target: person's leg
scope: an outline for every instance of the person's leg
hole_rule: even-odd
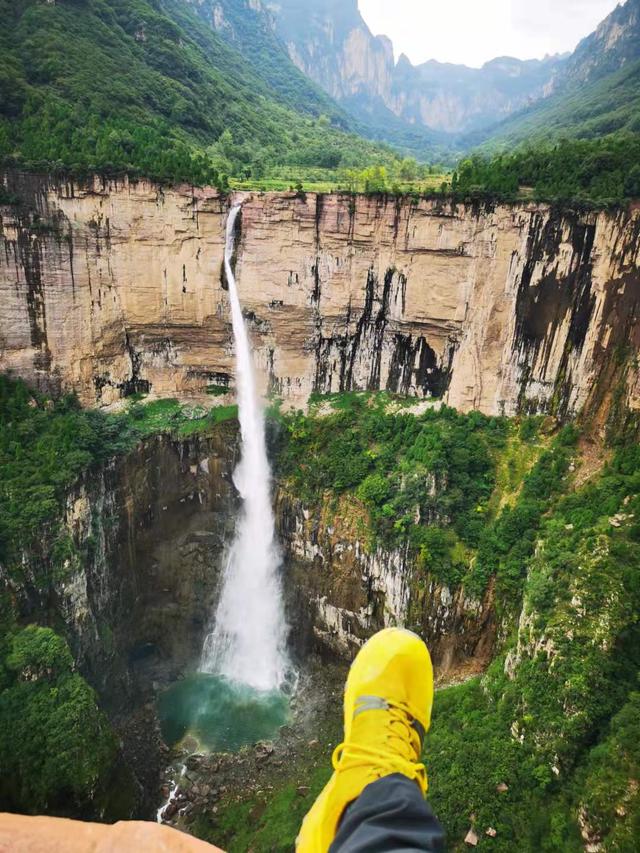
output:
[[[416,635],[403,629],[385,629],[372,637],[361,649],[353,662],[346,682],[344,700],[344,741],[334,751],[332,761],[335,772],[304,819],[296,844],[298,853],[353,853],[360,851],[395,853],[402,851],[438,851],[443,849],[442,833],[425,799],[428,785],[426,769],[421,760],[423,739],[430,726],[433,697],[433,671],[426,644]]]
[[[219,849],[175,829],[144,821],[122,821],[112,825],[107,825],[67,819],[42,816],[26,816],[0,813],[0,851],[10,851],[14,853],[94,853],[166,853],[224,853]]]
[[[348,807],[340,823],[336,837],[330,848],[330,853],[437,853],[444,850],[444,834],[441,827],[417,785],[403,774],[392,774],[368,785],[359,798]]]

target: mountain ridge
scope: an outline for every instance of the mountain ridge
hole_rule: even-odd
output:
[[[382,117],[376,106],[379,102],[408,125],[455,136],[495,123],[495,116],[503,117],[526,105],[533,98],[541,97],[552,80],[555,67],[565,60],[561,57],[549,57],[542,60],[520,60],[509,57],[498,57],[488,62],[480,69],[432,60],[414,66],[403,53],[395,62],[392,41],[385,35],[374,35],[360,14],[356,0],[340,5],[333,0],[313,0],[309,3],[298,0],[267,0],[261,4],[271,15],[277,31],[285,44],[294,63],[339,102],[350,101],[357,117],[367,120],[372,114]],[[509,60],[508,68],[502,69],[495,64]],[[443,89],[443,82],[448,83],[450,90]]]
[[[359,120],[381,126],[390,121],[396,126],[386,136],[394,144],[398,126],[442,134],[452,150],[463,150],[491,137],[495,127],[499,138],[503,135],[502,127],[513,117],[526,116],[529,109],[533,120],[540,105],[549,101],[552,106],[561,103],[561,98],[583,86],[592,86],[640,58],[640,0],[630,0],[616,7],[591,34],[581,41],[573,53],[546,56],[542,59],[522,60],[508,56],[495,57],[478,68],[430,60],[414,66],[403,52],[395,62],[392,43],[386,35],[374,35],[359,12],[357,0],[341,4],[333,0],[249,0],[270,15],[274,27],[294,63]],[[612,102],[607,109],[613,114],[618,106]]]
[[[366,166],[394,156],[355,134],[356,122],[290,65],[291,75],[273,50],[274,64],[270,81],[200,19],[191,4],[178,0],[57,0],[56,4],[27,0],[16,3],[0,0],[0,141],[0,163],[31,170],[69,172],[126,172],[159,179],[223,185],[230,174],[260,174],[265,157],[281,163],[320,167],[337,164]]]

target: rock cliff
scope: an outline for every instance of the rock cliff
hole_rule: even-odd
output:
[[[493,592],[490,588],[481,602],[467,597],[461,587],[454,592],[419,568],[407,544],[390,551],[380,547],[369,548],[366,539],[366,519],[359,517],[358,509],[348,497],[336,503],[329,501],[318,510],[310,511],[285,489],[280,488],[276,496],[276,517],[286,559],[287,591],[299,647],[303,650],[311,643],[349,661],[361,645],[376,631],[389,626],[402,625],[418,631],[428,644],[440,677],[446,675],[454,667],[462,666],[481,669],[491,658],[496,635],[496,625],[493,607]]]
[[[634,408],[640,403],[640,391],[634,358],[640,344],[639,293],[640,212],[565,212],[542,205],[483,206],[379,197],[282,193],[244,195],[237,263],[239,289],[265,385],[293,404],[302,404],[311,392],[378,388],[425,397],[440,397],[457,409],[512,414],[520,410],[569,415],[606,413],[613,396]],[[233,383],[233,354],[228,299],[221,273],[225,222],[229,201],[213,190],[166,189],[144,182],[56,183],[13,174],[5,185],[23,204],[0,208],[0,368],[53,391],[74,389],[86,405],[108,405],[138,390],[160,395],[194,395],[209,385]]]
[[[564,60],[560,57],[526,61],[505,57],[488,62],[480,69],[432,60],[416,66],[403,54],[396,64],[392,42],[384,35],[374,36],[353,0],[264,0],[261,4],[285,46],[292,61],[309,77],[364,122],[373,119],[388,125],[390,120],[399,119],[406,127],[425,128],[442,133],[458,134],[489,126],[543,96],[555,73],[560,71]]]

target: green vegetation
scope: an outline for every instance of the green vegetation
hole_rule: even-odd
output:
[[[581,57],[590,75],[594,75],[597,60],[618,65],[619,69],[596,78],[585,83],[568,81],[555,95],[544,99],[492,129],[482,149],[487,153],[461,161],[453,189],[463,196],[483,194],[509,199],[522,195],[544,200],[606,205],[618,204],[628,199],[640,197],[640,63],[637,59],[637,41],[621,39],[615,49],[611,45],[602,56]],[[616,54],[620,46],[631,51],[628,56]],[[470,146],[482,140],[477,138],[466,140]]]
[[[395,401],[355,394],[315,401],[308,416],[286,415],[282,475],[303,489],[305,500],[331,502],[333,494],[359,494],[370,510],[398,496],[393,487],[394,471],[411,471],[416,449],[431,448],[428,464],[437,465],[444,483],[449,470],[459,477],[464,453],[478,444],[493,459],[493,494],[479,503],[485,510],[485,521],[465,585],[480,591],[490,576],[497,578],[496,599],[504,635],[498,656],[484,676],[437,692],[433,725],[425,744],[431,801],[448,834],[449,850],[465,850],[463,839],[471,825],[477,830],[480,849],[529,852],[584,851],[585,837],[604,851],[630,852],[636,849],[640,814],[637,781],[640,770],[640,620],[640,446],[620,447],[610,464],[579,489],[572,489],[572,460],[578,456],[575,429],[566,427],[553,437],[545,435],[547,424],[535,417],[515,424],[460,416],[446,410],[417,417],[415,430],[405,430],[405,417]],[[222,805],[216,827],[233,839],[231,849],[290,850],[304,810],[289,779],[277,779],[264,811],[250,798]],[[317,793],[331,770],[309,763],[307,768],[295,768],[295,776]],[[468,489],[486,485],[472,454],[468,458]],[[320,474],[294,470],[296,454],[299,462],[317,453]],[[451,530],[444,519],[433,516],[434,529]],[[213,840],[213,831],[203,823],[194,830]],[[433,555],[423,565],[424,571],[435,571]],[[393,442],[387,462],[380,452]]]
[[[220,838],[229,839],[224,842],[227,853],[244,853],[248,850],[263,851],[271,853],[288,853],[292,850],[304,816],[328,780],[331,755],[327,755],[323,764],[315,767],[299,768],[298,772],[309,792],[303,797],[297,794],[297,784],[285,781],[276,786],[257,821],[252,816],[254,805],[251,801],[244,801],[225,808],[215,830],[203,827],[204,831],[201,835],[197,824],[193,827],[194,834],[207,839],[212,843],[221,843]]]
[[[504,418],[490,418],[474,412],[464,416],[449,408],[430,409],[418,416],[405,411],[386,394],[349,393],[314,399],[309,416],[300,412],[286,416],[278,456],[278,472],[294,493],[312,507],[347,493],[366,511],[370,543],[393,547],[407,541],[416,556],[419,567],[452,587],[462,583],[470,594],[481,599],[492,576],[497,578],[498,607],[502,615],[519,603],[528,558],[533,554],[542,520],[554,500],[564,490],[577,436],[574,427],[565,427],[552,439],[541,434],[541,418],[526,418],[519,425]],[[318,416],[319,406],[331,406],[330,413]]]
[[[416,416],[390,404],[389,396],[352,393],[323,399],[336,407],[333,413],[318,418],[299,413],[285,417],[286,430],[278,457],[279,475],[288,481],[293,492],[310,505],[318,505],[328,495],[335,496],[348,493],[363,506],[369,519],[371,540],[391,547],[407,540],[418,557],[419,563],[443,581],[455,584],[468,572],[469,550],[481,545],[496,484],[497,460],[504,449],[511,429],[506,419],[486,417],[477,413],[462,415],[445,407]]]
[[[278,83],[260,76],[236,50],[227,44],[188,5],[178,0],[64,0],[52,4],[31,0],[0,0],[0,164],[81,175],[93,172],[126,173],[163,180],[211,183],[225,188],[230,175],[242,180],[263,178],[271,166],[341,168],[363,168],[372,164],[392,166],[398,159],[388,148],[370,143],[350,132],[347,117],[290,65],[292,78]]]
[[[482,595],[492,575],[497,578],[498,598],[498,607],[503,613],[506,608],[519,603],[527,559],[534,553],[538,533],[544,514],[549,510],[552,500],[563,491],[566,485],[565,478],[571,462],[571,449],[577,437],[572,427],[565,427],[547,450],[541,453],[535,464],[523,479],[514,506],[507,503],[497,517],[484,527],[478,539],[477,555],[468,574],[464,578],[465,588],[477,596]]]
[[[462,142],[412,129],[389,113],[377,129],[349,115],[295,67],[260,11],[225,0],[220,34],[212,28],[212,3],[188,5],[180,0],[29,0],[0,0],[0,165],[83,176],[93,173],[121,174],[239,189],[412,193],[417,195],[449,193],[450,180],[442,166],[426,166],[362,135],[393,135],[401,152],[449,161],[453,151],[467,150],[482,141],[478,135]],[[640,62],[630,62],[621,69],[582,86],[570,85],[492,130],[486,151],[461,161],[452,187],[457,198],[537,199],[611,206],[640,195]]]
[[[618,133],[627,134],[640,132],[640,62],[637,58],[637,48],[633,48],[636,55],[635,61],[618,60],[623,67],[613,73],[608,73],[600,79],[581,85],[568,85],[556,94],[540,101],[521,113],[511,117],[491,131],[491,138],[485,147],[494,149],[500,145],[506,149],[522,143],[531,141],[542,145],[549,140],[556,141],[563,138],[592,140]]]
[[[640,528],[636,521],[640,507],[640,447],[622,448],[604,472],[582,488],[561,498],[546,514],[539,531],[537,549],[525,560],[522,583],[524,607],[518,634],[511,639],[483,679],[438,693],[434,726],[425,750],[431,770],[432,800],[455,845],[460,845],[474,813],[480,837],[491,826],[499,833],[489,844],[496,851],[578,851],[584,849],[578,826],[580,816],[591,839],[603,843],[602,850],[629,851],[636,849],[640,807],[636,791],[640,752],[638,744],[638,678],[640,654],[638,615],[640,602]],[[508,786],[506,793],[495,790],[502,782]]]
[[[462,198],[487,196],[510,200],[523,196],[532,196],[537,200],[581,203],[597,205],[616,205],[628,199],[640,197],[640,133],[617,133],[602,138],[594,139],[565,139],[554,144],[531,145],[489,157],[478,154],[462,161],[453,176],[452,189],[455,195]]]
[[[36,539],[48,534],[53,537],[54,545],[47,564],[53,575],[78,557],[67,533],[59,528],[59,518],[66,494],[82,472],[112,456],[131,450],[141,438],[164,432],[184,437],[209,429],[217,423],[237,416],[236,406],[220,406],[209,409],[183,406],[176,400],[160,400],[145,404],[135,400],[122,414],[108,415],[98,410],[82,410],[73,396],[67,396],[53,402],[32,391],[21,381],[14,381],[0,374],[0,563],[9,567],[13,575],[21,576],[21,554]],[[40,580],[46,585],[48,576]]]
[[[0,799],[4,808],[19,811],[95,815],[97,801],[110,813],[121,808],[113,797],[113,791],[131,783],[128,776],[115,783],[111,777],[117,750],[112,732],[97,706],[94,692],[76,671],[67,642],[49,629],[33,626],[18,630],[11,586],[24,583],[46,597],[56,582],[82,566],[85,557],[60,519],[70,487],[91,467],[135,448],[143,437],[165,432],[178,436],[194,435],[238,414],[234,406],[207,409],[182,406],[174,399],[144,404],[134,400],[126,411],[116,416],[80,408],[76,399],[68,395],[54,402],[30,390],[22,381],[14,381],[0,374],[0,570],[5,581],[0,599],[0,752],[3,762]]]
[[[133,424],[140,438],[162,433],[169,433],[179,437],[187,437],[210,428],[216,424],[237,417],[237,405],[232,405],[207,408],[200,406],[185,406],[175,399],[169,398],[146,403],[135,402],[127,409],[128,422]]]
[[[66,494],[79,475],[91,465],[134,446],[137,436],[126,416],[107,416],[99,412],[81,410],[73,397],[65,397],[54,403],[34,393],[21,381],[15,382],[0,374],[0,563],[9,567],[12,573],[21,574],[21,554],[33,541],[58,527],[58,520]],[[66,535],[60,530],[55,536],[52,572],[69,557],[70,544]]]
[[[257,189],[265,191],[280,191],[293,190],[325,193],[337,191],[370,194],[392,193],[399,195],[429,196],[450,191],[451,175],[444,171],[444,167],[423,165],[411,158],[388,160],[387,165],[374,165],[362,169],[352,168],[336,168],[332,169],[312,167],[283,166],[273,165],[265,168],[264,176],[257,178],[253,176],[246,179],[231,178],[228,185],[234,189]]]
[[[86,807],[108,776],[116,754],[115,738],[106,719],[98,707],[95,693],[74,669],[73,659],[67,643],[48,628],[30,626],[4,636],[0,643],[0,748],[3,770],[0,780],[0,800],[4,809],[36,814],[45,812],[71,814]]]

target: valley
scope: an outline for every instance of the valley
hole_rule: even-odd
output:
[[[49,624],[66,637],[82,677],[94,688],[120,742],[115,802],[113,769],[103,768],[101,817],[148,816],[161,805],[170,783],[179,785],[166,819],[230,849],[290,849],[296,825],[325,776],[322,756],[338,736],[335,700],[344,666],[369,634],[388,624],[406,624],[426,638],[434,657],[443,709],[426,744],[435,804],[456,841],[473,825],[501,829],[494,848],[509,850],[529,809],[545,806],[555,826],[526,824],[532,850],[541,832],[573,850],[591,829],[571,822],[577,802],[593,822],[609,820],[610,803],[583,800],[582,777],[600,773],[598,756],[614,748],[602,725],[632,703],[635,565],[636,310],[638,230],[636,212],[599,213],[535,205],[460,205],[381,198],[242,193],[234,269],[263,389],[274,400],[268,412],[268,447],[276,478],[273,499],[291,654],[300,678],[290,719],[261,745],[219,758],[191,737],[164,746],[156,704],[163,691],[195,671],[220,591],[224,556],[231,544],[239,501],[232,477],[239,453],[227,282],[221,273],[228,200],[216,192],[161,188],[147,182],[59,183],[12,173],[7,184],[23,203],[3,207],[3,369],[14,377],[3,391],[11,425],[26,418],[22,453],[29,453],[29,417],[52,421],[54,450],[59,418],[84,419],[46,401],[74,390],[84,405],[108,410],[91,427],[110,439],[89,439],[87,456],[40,481],[58,484],[34,524],[18,513],[3,561],[5,621]],[[597,666],[601,685],[574,720],[566,702],[594,673]],[[558,705],[539,705],[535,685],[543,676]],[[9,496],[28,470],[7,466]],[[631,768],[623,762],[614,771],[620,799]],[[457,773],[472,754],[475,770],[460,788]],[[630,826],[624,819],[608,830],[616,838]],[[242,813],[247,835],[232,830]],[[19,390],[18,376],[40,392]],[[500,784],[509,785],[510,797],[494,793]],[[576,541],[570,560],[563,539]],[[575,642],[593,651],[576,656]],[[33,538],[39,522],[47,535]]]
[[[597,4],[604,18],[590,35],[583,20],[548,3],[525,33],[514,3],[434,32],[434,8],[415,1],[405,25],[444,55],[477,59],[476,41],[494,35],[516,51],[476,66],[430,60],[416,65],[385,35],[374,35],[357,0],[0,0],[0,619],[0,813],[0,849],[19,822],[49,849],[59,829],[83,852],[81,834],[103,831],[107,846],[139,850],[156,830],[165,850],[206,842],[231,853],[291,853],[302,823],[333,772],[407,776],[418,781],[446,834],[446,850],[509,853],[633,853],[640,829],[640,103],[640,0]],[[388,697],[378,681],[359,696],[343,735],[342,703],[346,672],[369,638],[390,627],[405,627],[426,641],[434,665],[435,699],[429,728],[430,669],[421,643],[418,670]],[[348,742],[365,714],[384,728],[384,742]],[[54,817],[94,822],[72,834]],[[343,816],[363,786],[352,789],[330,820]],[[523,45],[557,45],[565,43],[530,59]]]

